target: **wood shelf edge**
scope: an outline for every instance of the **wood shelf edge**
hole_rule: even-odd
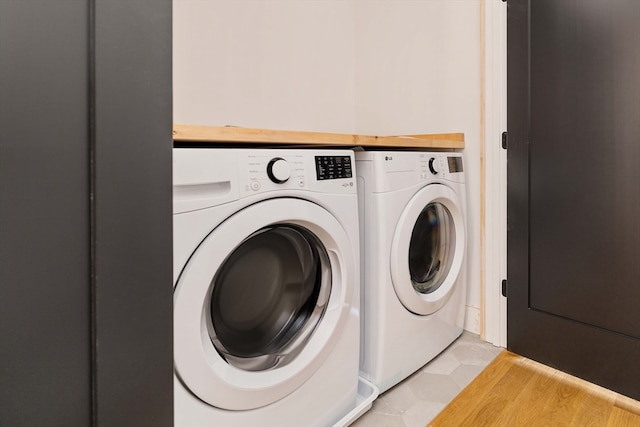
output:
[[[212,126],[181,124],[173,124],[173,140],[180,142],[199,142],[206,143],[229,142],[267,144],[295,144],[382,147],[435,148],[458,149],[464,148],[464,133],[406,135],[394,136],[378,136],[317,132],[263,129],[226,126]]]

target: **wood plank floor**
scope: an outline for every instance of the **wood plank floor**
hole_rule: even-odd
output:
[[[579,427],[590,426],[640,426],[640,402],[634,400],[505,350],[497,356],[477,378],[473,381],[435,418],[428,425],[433,427],[452,426],[573,426]]]

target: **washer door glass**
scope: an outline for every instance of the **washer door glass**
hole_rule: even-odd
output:
[[[466,234],[461,201],[453,189],[441,184],[431,184],[422,188],[409,200],[401,214],[395,230],[391,246],[391,262],[390,266],[393,288],[401,303],[410,311],[419,315],[429,315],[440,309],[448,300],[453,292],[461,272],[465,256]]]
[[[413,287],[418,292],[425,294],[432,293],[440,287],[450,271],[453,259],[453,251],[455,247],[455,229],[452,216],[448,209],[441,202],[431,202],[425,207],[418,217],[412,231],[409,247],[409,270]]]
[[[242,242],[227,258],[212,281],[209,309],[209,334],[216,349],[228,363],[241,369],[258,371],[281,366],[294,358],[304,346],[320,321],[326,308],[331,285],[330,265],[326,251],[315,235],[308,230],[291,224],[262,228]]]
[[[292,393],[321,368],[350,322],[353,305],[357,303],[358,270],[357,255],[350,237],[335,216],[315,203],[296,198],[278,198],[262,201],[239,209],[227,218],[211,224],[211,230],[197,245],[177,278],[174,291],[174,356],[176,376],[186,388],[206,404],[227,410],[248,410],[268,405]],[[195,220],[218,220],[212,213],[204,211],[193,215]]]

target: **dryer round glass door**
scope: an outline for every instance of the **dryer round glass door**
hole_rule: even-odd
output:
[[[456,236],[453,220],[448,208],[442,202],[430,202],[419,214],[412,231],[409,246],[409,271],[413,287],[418,293],[429,294],[437,290],[443,283],[451,269]]]
[[[313,203],[299,199],[279,198],[257,203],[239,211],[214,228],[194,252],[178,278],[174,293],[174,354],[176,374],[188,389],[206,403],[223,409],[240,410],[252,409],[272,403],[293,392],[316,371],[331,352],[347,321],[357,277],[357,266],[352,244],[338,220],[326,210]]]
[[[331,288],[330,264],[326,250],[316,236],[307,229],[291,224],[276,224],[257,231],[240,243],[221,265],[210,286],[208,322],[208,331],[215,348],[228,363],[240,369],[259,371],[286,365],[302,350],[325,313]]]
[[[406,308],[415,314],[426,315],[433,313],[442,307],[447,301],[452,293],[461,270],[464,257],[466,236],[463,215],[459,198],[451,188],[441,184],[432,184],[421,189],[409,202],[402,213],[393,237],[391,259],[391,272],[394,289],[399,299]]]

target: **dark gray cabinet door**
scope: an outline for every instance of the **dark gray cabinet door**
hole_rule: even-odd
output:
[[[171,0],[94,0],[93,21],[94,41],[92,55],[94,74],[92,105],[95,124],[92,129],[93,151],[93,273],[95,332],[95,417],[98,426],[173,426],[173,359],[172,214],[172,169]]]
[[[0,426],[172,426],[173,418],[171,167],[171,0],[58,0],[54,1],[0,0]]]
[[[635,398],[640,398],[640,214],[640,19],[640,3],[633,0],[610,2],[595,0],[508,0],[508,262],[508,345],[511,350]]]
[[[88,115],[88,3],[73,1],[39,2],[27,1],[0,1],[0,426],[59,425],[79,426],[91,424],[91,383],[90,235]]]

